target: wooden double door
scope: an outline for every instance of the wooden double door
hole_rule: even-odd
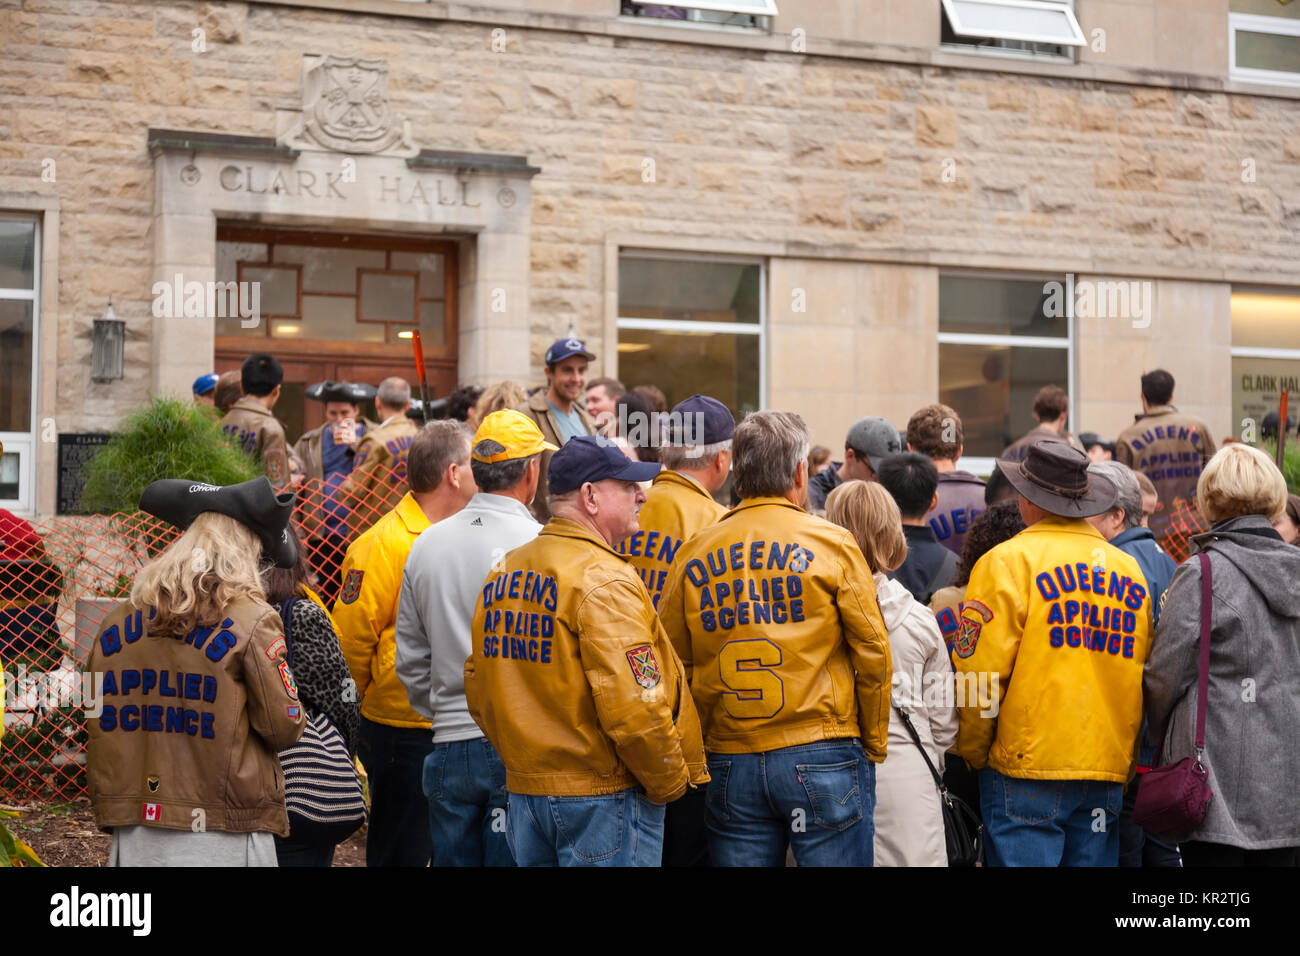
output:
[[[292,441],[324,421],[324,404],[304,397],[307,386],[325,380],[361,382],[377,386],[385,377],[398,376],[410,382],[413,398],[420,394],[411,333],[420,330],[431,398],[446,397],[457,385],[457,248],[454,242],[406,236],[323,233],[222,224],[217,233],[217,281],[247,283],[257,290],[258,322],[240,321],[240,316],[216,318],[215,368],[218,373],[238,368],[252,352],[270,352],[285,370],[281,397],[274,410]],[[373,404],[367,403],[364,414],[374,417]]]

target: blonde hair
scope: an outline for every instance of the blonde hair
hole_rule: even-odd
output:
[[[199,626],[213,626],[220,622],[229,603],[243,596],[265,601],[266,593],[258,572],[262,549],[259,539],[246,527],[231,517],[213,512],[204,512],[198,516],[186,532],[139,572],[131,590],[131,604],[137,608],[156,608],[156,615],[151,619],[150,631],[183,636]]]
[[[1213,524],[1229,518],[1256,514],[1275,519],[1284,511],[1287,503],[1287,489],[1285,480],[1270,457],[1263,451],[1243,443],[1233,443],[1220,449],[1204,467],[1197,484],[1198,507],[1206,520]]]
[[[894,499],[881,484],[854,479],[844,483],[832,490],[826,501],[826,518],[851,532],[872,572],[887,573],[900,567],[907,556],[907,545],[903,530],[900,511]]]
[[[504,380],[487,387],[479,398],[475,405],[476,420],[480,422],[488,415],[496,411],[507,409],[518,409],[528,401],[527,391],[521,383],[511,380]]]

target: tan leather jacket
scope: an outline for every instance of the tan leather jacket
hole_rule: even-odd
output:
[[[882,762],[886,756],[892,670],[887,631],[877,601],[873,575],[849,531],[811,515],[784,498],[755,498],[744,500],[718,522],[683,543],[677,554],[658,609],[669,637],[687,667],[710,753],[754,753],[830,739],[859,737],[871,762]]]
[[[636,569],[657,607],[676,553],[681,544],[700,530],[717,522],[726,514],[727,508],[715,501],[699,482],[679,472],[665,469],[655,476],[639,515],[640,530],[619,545],[618,552],[628,555],[630,564]]]
[[[585,796],[613,793],[641,785],[654,803],[676,800],[691,786],[708,781],[698,716],[682,669],[636,572],[606,542],[572,520],[553,517],[536,539],[504,555],[500,568],[489,575],[478,600],[472,626],[473,650],[464,667],[466,696],[470,713],[503,759],[508,790],[528,795]]]
[[[101,828],[145,824],[169,829],[275,833],[287,837],[289,829],[284,800],[284,781],[277,754],[300,738],[306,722],[287,661],[281,620],[276,610],[258,600],[242,599],[229,605],[218,627],[197,629],[186,637],[144,633],[151,610],[134,610],[127,601],[106,618],[91,650],[87,671],[104,675],[102,712],[98,718],[88,718],[87,777],[97,823]]]
[[[266,407],[254,397],[246,395],[239,399],[219,422],[222,432],[235,440],[244,451],[260,461],[270,482],[278,488],[288,483],[291,477],[287,439],[282,425]]]
[[[1199,476],[1204,466],[1216,451],[1216,445],[1205,423],[1196,417],[1179,412],[1173,405],[1153,406],[1118,436],[1114,456],[1116,460],[1146,474],[1156,488],[1160,501],[1149,521],[1150,531],[1161,541],[1170,533],[1171,517],[1181,511],[1197,527],[1201,518],[1194,507]]]
[[[548,390],[544,388],[532,395],[526,403],[517,409],[535,422],[542,433],[544,440],[560,447],[564,444],[555,415],[548,403]],[[539,522],[544,523],[550,518],[547,480],[550,457],[555,453],[549,451],[541,452],[538,490],[530,508]],[[596,434],[596,424],[580,400],[574,404],[588,434]]]
[[[343,482],[336,493],[336,499],[352,511],[352,525],[354,529],[364,529],[372,525],[409,491],[406,475],[408,449],[419,429],[405,414],[392,417],[376,428],[368,429],[359,442],[352,472]]]

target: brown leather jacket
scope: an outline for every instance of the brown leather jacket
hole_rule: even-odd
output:
[[[572,520],[553,517],[535,539],[508,553],[487,580],[476,606],[472,627],[473,647],[464,671],[468,710],[506,764],[506,788],[521,795],[588,796],[614,793],[640,785],[655,804],[676,800],[691,786],[708,782],[700,723],[681,664],[634,569],[602,539]]]
[[[257,458],[261,463],[269,480],[278,488],[288,483],[291,477],[287,438],[282,425],[264,405],[252,396],[242,396],[219,423],[224,434],[233,438],[245,452]]]
[[[544,440],[559,447],[564,444],[555,415],[548,403],[548,390],[543,388],[531,396],[528,402],[516,409],[534,421],[543,435]],[[541,454],[538,491],[530,507],[538,521],[545,524],[550,517],[548,501],[548,476],[549,462],[553,452],[544,450]],[[574,406],[583,422],[587,434],[596,434],[596,424],[582,402],[575,402]]]
[[[1040,423],[1019,439],[1004,449],[998,457],[1004,460],[1021,461],[1028,455],[1030,447],[1036,442],[1042,440],[1058,441],[1067,443],[1078,450],[1083,451],[1078,440],[1068,432],[1061,433],[1046,425]]]
[[[147,612],[132,608],[129,600],[106,618],[91,650],[87,671],[104,675],[102,712],[88,720],[87,776],[97,824],[102,828],[142,824],[177,830],[290,833],[284,800],[284,781],[277,754],[300,738],[306,722],[287,663],[282,623],[277,611],[260,601],[241,599],[229,605],[218,627],[197,629],[185,638],[146,633]]]
[[[1197,484],[1203,467],[1217,450],[1207,425],[1196,417],[1181,413],[1172,405],[1150,407],[1146,414],[1135,416],[1135,423],[1122,432],[1116,441],[1115,459],[1147,475],[1157,490],[1159,503],[1148,524],[1158,541],[1169,534],[1171,517],[1180,511],[1192,524],[1192,531],[1199,527],[1200,519],[1194,508]]]
[[[406,478],[407,457],[410,444],[419,431],[419,427],[403,414],[393,416],[375,428],[367,428],[358,445],[352,473],[343,481],[336,493],[336,499],[353,511],[353,530],[368,528],[393,507],[410,490]]]

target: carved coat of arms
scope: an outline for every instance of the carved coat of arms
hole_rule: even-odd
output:
[[[414,153],[404,119],[393,114],[389,98],[387,62],[381,59],[348,58],[328,55],[305,76],[302,123],[294,138],[301,142],[347,153],[378,153],[391,150]]]

